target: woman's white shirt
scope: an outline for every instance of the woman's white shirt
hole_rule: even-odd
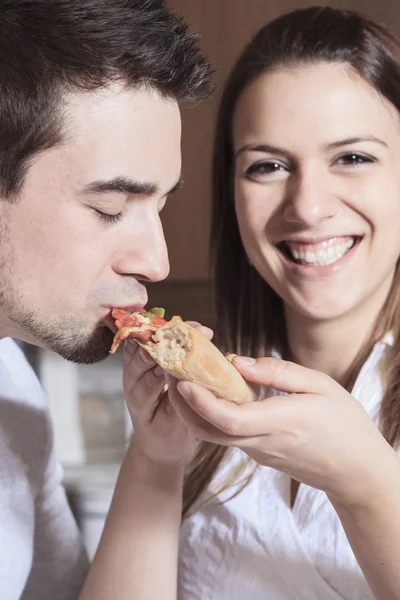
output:
[[[269,467],[258,467],[251,481],[236,497],[229,499],[234,489],[239,489],[240,483],[221,494],[183,522],[181,533],[178,600],[374,600],[373,596],[358,565],[337,515],[324,493],[302,484],[299,489],[293,510],[290,505],[290,477]],[[374,349],[360,373],[352,392],[379,428],[379,414],[383,391],[379,368],[383,355],[394,340],[389,333]],[[243,460],[250,460],[239,449],[230,451],[209,489],[210,493],[218,489]],[[254,470],[255,463],[249,462],[244,477]]]

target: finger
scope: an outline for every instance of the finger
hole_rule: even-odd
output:
[[[168,393],[168,389],[166,385],[164,385],[163,389],[158,398],[157,402],[153,403],[152,408],[153,410],[151,418],[149,420],[150,424],[152,422],[157,414],[164,412],[165,414],[169,414],[174,411],[169,399]],[[150,413],[150,407],[148,412]]]
[[[155,361],[154,360],[150,354],[143,348],[139,346],[139,355],[143,362],[148,363],[154,364]]]
[[[213,338],[214,334],[213,330],[195,321],[187,321],[186,323],[193,327],[200,333],[206,337],[210,340]]]
[[[275,431],[277,424],[282,418],[286,411],[285,402],[288,398],[275,397],[263,401],[241,404],[240,405],[217,398],[210,392],[198,384],[186,382],[178,382],[177,389],[187,403],[200,417],[223,433],[234,438],[235,440],[269,434]]]
[[[172,378],[168,380],[168,395],[173,408],[179,417],[198,439],[222,445],[230,446],[237,445],[244,443],[243,438],[239,437],[228,436],[216,427],[201,417],[184,399],[179,392],[177,388],[178,381]]]
[[[136,380],[140,377],[147,371],[155,367],[155,362],[149,354],[135,342],[133,343],[129,343],[124,346],[123,357],[123,362],[124,372],[128,373],[132,380]]]
[[[143,419],[150,420],[154,414],[159,401],[160,395],[163,391],[165,385],[164,372],[155,362],[147,352],[136,343],[126,345],[134,348],[124,348],[124,364],[123,381],[125,394],[128,407],[132,413],[137,415]]]
[[[246,357],[235,357],[232,362],[245,379],[263,386],[267,386],[288,393],[308,393],[323,394],[331,390],[335,383],[332,379],[325,374],[302,366],[295,363],[271,357],[257,359],[257,360]]]
[[[158,365],[152,369],[147,370],[134,384],[126,393],[126,400],[132,415],[144,420],[151,422],[160,402],[162,395],[166,392],[167,387],[163,371]]]
[[[130,361],[138,354],[144,363],[152,362],[154,366],[154,360],[149,353],[134,340],[128,340],[124,348],[124,353],[126,360]]]

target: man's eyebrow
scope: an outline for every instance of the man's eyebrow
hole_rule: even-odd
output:
[[[158,187],[156,184],[149,182],[144,182],[132,180],[124,177],[118,177],[108,180],[100,180],[92,182],[83,188],[83,193],[101,194],[113,192],[124,194],[133,194],[149,196],[154,194],[158,191]]]
[[[358,136],[349,138],[326,144],[325,149],[333,149],[338,148],[342,146],[348,145],[355,144],[367,141],[373,142],[388,147],[388,144],[382,140],[372,135],[367,134],[367,135]]]
[[[95,181],[89,184],[84,188],[83,193],[102,194],[113,192],[128,195],[138,195],[151,196],[159,192],[159,187],[156,183],[136,181],[125,177],[117,177],[110,180],[99,181]],[[183,180],[181,176],[173,188],[166,194],[172,194],[183,185]]]

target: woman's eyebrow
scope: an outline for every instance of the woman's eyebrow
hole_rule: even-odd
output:
[[[333,142],[327,144],[323,147],[329,150],[330,149],[334,149],[343,146],[348,145],[355,144],[367,141],[373,142],[388,147],[388,144],[375,136],[367,134],[367,135],[356,136]]]
[[[324,144],[323,149],[330,150],[344,146],[368,141],[380,144],[385,147],[388,147],[388,144],[375,136],[367,134],[367,135],[356,136]],[[277,155],[290,159],[291,156],[289,152],[279,147],[267,144],[249,144],[243,146],[236,152],[235,156],[236,158],[242,153],[248,151],[260,152]]]
[[[257,152],[268,153],[282,156],[286,158],[290,159],[290,153],[281,148],[275,146],[263,144],[249,144],[244,146],[243,146],[236,152],[235,156],[236,158],[242,153],[246,151],[253,151]]]

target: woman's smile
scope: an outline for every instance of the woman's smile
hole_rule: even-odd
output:
[[[316,242],[282,241],[276,245],[279,257],[286,268],[299,277],[308,278],[321,278],[328,277],[337,273],[347,266],[354,257],[362,241],[362,236],[346,236],[336,237],[337,236]]]

